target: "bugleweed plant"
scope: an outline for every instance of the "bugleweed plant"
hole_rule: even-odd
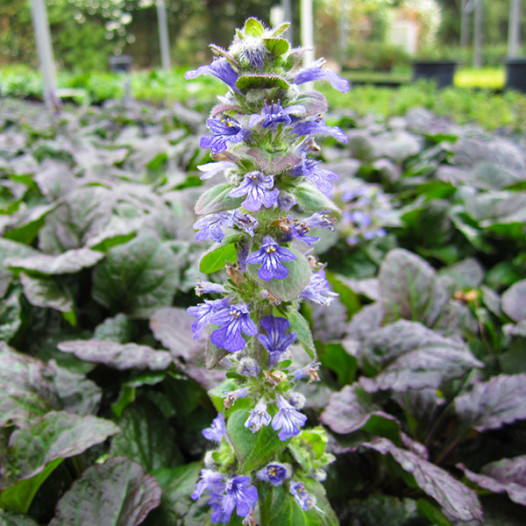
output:
[[[306,428],[307,416],[301,411],[306,398],[295,389],[299,382],[318,380],[318,364],[309,325],[298,309],[303,301],[327,306],[337,294],[330,290],[323,265],[314,255],[312,247],[317,240],[312,231],[334,228],[329,211],[337,209],[327,195],[338,177],[318,162],[317,136],[331,136],[343,143],[348,139],[339,128],[326,125],[323,115],[327,108],[323,95],[303,85],[316,80],[327,80],[339,91],[348,92],[349,84],[318,61],[306,67],[301,66],[303,50],[290,48],[288,41],[280,37],[288,24],[268,30],[257,19],[249,18],[227,51],[211,45],[216,56],[211,64],[186,73],[188,80],[207,73],[220,79],[230,87],[206,122],[211,133],[202,137],[199,145],[210,150],[214,162],[199,166],[204,180],[222,175],[226,181],[211,187],[199,198],[195,210],[199,218],[195,224],[197,240],[213,239],[218,244],[202,257],[200,270],[208,274],[225,268],[229,278],[222,285],[204,281],[197,286],[198,295],[220,295],[187,309],[196,319],[192,327],[195,340],[208,333],[207,362],[212,366],[227,356],[236,364],[226,374],[227,380],[211,393],[220,414],[202,434],[216,446],[206,454],[204,466],[192,497],[209,503],[212,523],[228,523],[234,514],[244,518],[243,524],[337,524],[337,520],[326,499],[321,482],[327,477],[324,469],[334,458],[326,449],[328,438],[322,427]],[[295,368],[290,358],[294,343],[300,343],[311,358],[307,366]],[[293,352],[304,352],[298,346]]]

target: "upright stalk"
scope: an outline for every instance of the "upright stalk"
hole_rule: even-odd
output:
[[[324,467],[335,458],[326,451],[327,437],[323,428],[304,429],[308,417],[301,412],[306,398],[300,393],[302,381],[316,381],[318,366],[309,326],[298,310],[303,300],[327,306],[337,294],[330,291],[323,266],[311,250],[320,230],[333,228],[332,214],[338,209],[328,196],[338,176],[322,167],[314,157],[320,150],[315,138],[328,135],[344,143],[348,138],[339,128],[326,125],[322,114],[328,108],[324,97],[316,91],[302,89],[310,81],[325,80],[344,93],[349,90],[348,82],[324,67],[323,59],[302,68],[303,49],[291,49],[289,42],[281,36],[288,24],[270,30],[251,17],[237,33],[228,51],[211,44],[215,57],[213,63],[185,73],[189,80],[206,73],[222,80],[229,88],[206,122],[211,133],[201,137],[200,146],[210,149],[213,162],[199,166],[204,181],[221,175],[224,181],[208,188],[196,202],[196,239],[217,242],[201,259],[200,271],[212,274],[224,267],[228,278],[221,283],[201,282],[196,289],[199,295],[212,293],[215,297],[187,310],[197,319],[192,325],[194,338],[208,334],[209,363],[217,363],[227,355],[232,365],[223,384],[210,393],[219,414],[202,434],[217,446],[205,456],[205,465],[192,497],[195,501],[207,496],[212,522],[228,524],[234,511],[249,525],[288,524],[292,515],[296,524],[338,524],[320,483],[325,477]]]

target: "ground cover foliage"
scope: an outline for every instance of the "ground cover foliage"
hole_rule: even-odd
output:
[[[206,185],[196,167],[210,160],[197,144],[204,129],[204,114],[177,105],[161,108],[129,101],[108,102],[101,107],[69,108],[52,117],[38,104],[4,99],[0,119],[0,297],[0,425],[0,525],[65,524],[143,525],[208,524],[208,508],[191,500],[207,441],[200,433],[217,414],[207,392],[223,381],[227,362],[210,371],[203,357],[204,341],[193,341],[188,306],[195,304],[193,290],[206,246],[193,237],[194,203]],[[329,117],[350,137],[347,146],[326,141],[322,155],[327,167],[341,176],[334,192],[336,231],[322,233],[317,249],[328,263],[327,276],[339,298],[326,309],[304,309],[321,364],[321,381],[304,386],[310,427],[322,424],[330,433],[329,449],[336,457],[324,487],[341,524],[357,526],[390,525],[525,524],[525,456],[526,331],[525,158],[522,135],[492,135],[474,126],[457,126],[422,109],[411,109],[405,116],[382,120],[340,109]],[[290,509],[295,524],[322,524],[320,517],[302,516]],[[306,365],[312,359],[298,346],[290,358]]]

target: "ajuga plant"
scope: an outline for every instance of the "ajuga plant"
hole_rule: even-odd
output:
[[[209,505],[213,524],[244,520],[242,524],[338,524],[321,484],[326,475],[324,469],[334,458],[326,449],[328,439],[322,427],[307,428],[307,415],[301,412],[306,399],[298,390],[299,383],[318,380],[318,367],[309,324],[299,311],[303,301],[327,306],[337,294],[330,290],[323,266],[312,251],[322,229],[332,229],[337,208],[328,196],[337,175],[319,165],[317,136],[330,136],[343,143],[348,139],[339,128],[327,125],[322,114],[328,109],[324,96],[306,86],[312,81],[326,80],[343,93],[349,91],[349,83],[324,67],[324,59],[302,68],[303,49],[293,49],[281,35],[288,25],[267,29],[259,21],[251,17],[237,33],[228,51],[211,44],[215,57],[212,63],[186,73],[187,80],[206,74],[219,78],[228,86],[228,92],[219,98],[206,123],[211,133],[201,137],[200,147],[210,149],[213,162],[200,166],[203,180],[221,176],[221,182],[207,189],[196,202],[196,239],[217,242],[201,259],[200,271],[211,274],[225,268],[228,279],[222,284],[206,282],[197,284],[197,295],[212,295],[187,311],[194,317],[193,335],[197,340],[207,334],[207,365],[212,367],[228,355],[233,365],[224,382],[210,394],[219,414],[202,434],[216,446],[208,452],[192,498]],[[292,352],[308,353],[307,366],[293,367]]]

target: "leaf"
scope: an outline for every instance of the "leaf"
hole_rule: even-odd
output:
[[[114,247],[107,253],[106,257],[95,269],[93,276],[93,296],[95,300],[104,306],[137,317],[147,317],[156,309],[170,304],[179,282],[179,276],[180,270],[171,249],[156,238],[141,236],[125,244]]]
[[[104,341],[112,341],[120,343],[125,343],[132,340],[133,328],[133,322],[125,315],[120,313],[113,317],[107,318],[99,325],[95,329],[93,336],[93,340]]]
[[[510,288],[506,290],[502,296],[502,308],[507,315],[516,322],[520,322],[521,320],[526,319],[526,279],[514,283]]]
[[[243,197],[238,198],[229,197],[228,194],[233,188],[232,184],[223,183],[215,186],[205,191],[199,198],[195,206],[195,213],[198,215],[205,215],[238,208],[240,206],[244,199]]]
[[[74,524],[100,524],[106,526],[134,526],[140,524],[146,517],[150,511],[159,505],[161,498],[161,491],[154,477],[150,475],[146,475],[139,465],[124,458],[113,458],[101,465],[95,465],[87,469],[58,502],[56,514],[49,526],[70,526]]]
[[[218,271],[224,268],[227,261],[233,264],[237,261],[237,252],[235,243],[230,243],[225,245],[221,245],[217,248],[213,248],[204,254],[199,264],[199,271],[206,274],[210,274]]]
[[[309,356],[314,360],[316,354],[316,350],[309,324],[305,318],[295,309],[292,308],[287,311],[286,316],[290,324],[290,332],[297,334],[298,341],[303,347]]]
[[[523,506],[526,506],[526,455],[511,458],[507,458],[487,464],[481,468],[481,474],[474,473],[461,464],[457,466],[463,470],[468,479],[478,485],[482,489],[491,491],[494,493],[501,493],[506,492],[511,500]]]
[[[269,489],[270,496],[266,498],[270,501],[268,507],[268,515],[262,523],[267,524],[305,526],[337,526],[339,522],[326,497],[325,492],[321,484],[311,479],[303,481],[308,492],[316,498],[316,507],[306,511],[303,511],[290,492],[286,490],[284,486],[275,486]]]
[[[469,258],[460,262],[442,269],[438,274],[442,282],[451,295],[456,291],[464,289],[475,289],[479,287],[483,280],[484,276],[484,270],[478,261],[473,258]]]
[[[308,182],[304,182],[295,186],[293,192],[298,201],[299,206],[305,210],[313,212],[327,210],[339,215],[341,212],[337,205],[328,197],[317,189],[316,187]]]
[[[347,352],[342,344],[343,343],[330,343],[322,345],[322,352],[319,353],[319,357],[323,367],[332,370],[337,376],[339,385],[342,386],[347,384],[351,384],[354,380],[356,372],[358,367],[356,358]]]
[[[311,275],[311,270],[309,264],[304,255],[295,249],[289,249],[296,257],[294,260],[281,263],[290,271],[284,279],[279,280],[275,278],[269,281],[262,280],[258,277],[257,272],[262,264],[248,264],[248,271],[252,278],[257,281],[260,287],[266,290],[277,299],[283,301],[291,301],[297,298],[310,281]]]
[[[219,367],[210,371],[206,366],[204,349],[208,340],[204,333],[198,341],[193,339],[191,326],[196,319],[187,313],[185,309],[172,307],[166,307],[157,310],[150,319],[150,327],[154,335],[170,352],[171,356],[176,359],[178,368],[201,385],[204,389],[208,390],[217,385],[224,379],[224,368]]]
[[[29,209],[22,209],[20,213],[15,213],[11,218],[8,228],[3,232],[3,236],[7,239],[29,245],[35,240],[43,226],[47,215],[56,208],[55,204],[51,205],[39,205]]]
[[[19,427],[27,427],[31,420],[43,415],[47,412],[58,407],[59,403],[57,392],[49,377],[50,375],[44,363],[27,355],[16,352],[4,343],[0,343],[0,386],[0,426],[3,427],[10,423],[14,424]]]
[[[158,508],[154,510],[148,518],[148,522],[154,525],[170,525],[175,524],[187,514],[192,503],[191,495],[195,488],[202,466],[198,461],[175,468],[166,468],[155,470],[153,474],[162,490],[161,504]]]
[[[22,324],[22,308],[20,302],[20,292],[15,291],[6,298],[3,299],[0,303],[0,341],[9,341],[16,335]]]
[[[479,431],[499,428],[514,421],[526,419],[526,406],[523,402],[526,392],[526,374],[508,375],[501,374],[492,378],[487,382],[475,384],[471,392],[455,397],[455,405],[456,411],[463,424]]]
[[[73,340],[59,343],[58,347],[62,352],[71,353],[85,361],[102,364],[118,370],[137,369],[164,370],[172,363],[172,358],[168,352],[160,350],[156,350],[148,346],[131,343],[125,344],[109,341],[85,340]]]
[[[365,427],[367,431],[367,427],[373,417],[383,419],[390,429],[387,436],[397,443],[399,440],[399,423],[395,417],[386,413],[378,406],[372,402],[370,395],[363,390],[358,384],[345,386],[341,391],[332,394],[329,399],[327,406],[320,417],[321,422],[328,426],[334,432],[342,435],[352,433]]]
[[[387,321],[394,321],[401,318],[416,321],[420,321],[428,327],[433,327],[438,320],[449,299],[447,291],[437,278],[434,270],[427,262],[415,255],[403,249],[396,249],[389,252],[380,267],[379,278],[382,304],[385,312]]]
[[[28,517],[14,512],[4,511],[0,508],[0,526],[38,526],[38,524],[32,519]]]
[[[66,197],[66,201],[54,210],[46,219],[46,223],[40,232],[39,245],[42,250],[47,253],[57,254],[74,249],[78,249],[86,245],[92,237],[99,235],[111,221],[112,209],[114,207],[117,195],[111,189],[101,186],[83,186],[75,189]]]
[[[83,375],[58,366],[54,361],[50,361],[48,365],[49,372],[45,373],[46,377],[53,375],[52,380],[60,401],[59,408],[64,411],[78,415],[88,415],[96,413],[100,403],[102,395],[102,391],[100,387],[92,381],[88,379]]]
[[[352,499],[348,504],[349,511],[354,520],[361,526],[412,526],[418,518],[417,507],[414,501],[410,499],[399,499],[395,497],[384,495],[372,495],[362,499]]]
[[[286,53],[290,48],[290,44],[286,39],[282,38],[278,38],[274,37],[275,38],[264,38],[263,41],[264,44],[270,53],[277,57]]]
[[[246,20],[243,30],[246,36],[256,37],[260,37],[264,34],[264,29],[260,21],[255,18],[251,17]]]
[[[64,289],[58,281],[49,277],[32,276],[21,272],[20,278],[24,291],[25,296],[32,305],[44,308],[50,308],[64,312],[69,312],[73,310],[73,300],[68,291]]]
[[[81,248],[68,251],[56,256],[45,254],[30,256],[23,258],[11,258],[5,261],[5,265],[13,269],[21,270],[49,275],[73,274],[84,268],[92,267],[104,257],[104,253],[91,250],[87,248]]]
[[[39,487],[64,458],[78,455],[90,447],[103,441],[109,436],[116,433],[118,429],[112,422],[91,416],[79,416],[61,412],[50,412],[35,422],[30,428],[15,430],[10,437],[4,476],[0,483],[2,505],[8,506],[15,511],[26,512],[29,508],[31,502]]]
[[[455,479],[448,473],[437,466],[409,451],[401,449],[385,438],[379,438],[368,443],[364,443],[359,446],[372,449],[384,455],[390,454],[403,470],[413,475],[417,485],[422,491],[437,501],[447,517],[455,521],[482,521],[482,509],[475,492]]]
[[[140,464],[144,470],[148,473],[161,468],[173,468],[182,461],[181,455],[178,449],[175,435],[173,430],[159,409],[151,402],[146,399],[139,399],[125,409],[119,422],[120,433],[113,438],[110,453],[112,457],[125,457]]]
[[[250,74],[246,75],[243,75],[238,78],[236,82],[236,87],[244,94],[251,90],[259,90],[277,88],[284,91],[289,89],[289,83],[282,77],[275,74]]]
[[[361,384],[368,392],[391,389],[395,391],[403,391],[411,389],[421,389],[440,386],[447,381],[461,376],[474,367],[482,367],[482,363],[478,361],[464,344],[455,339],[447,338],[417,322],[402,320],[373,331],[360,347],[357,357],[369,375],[377,374],[372,378],[361,377]]]
[[[246,474],[253,470],[262,466],[273,457],[283,451],[287,445],[288,441],[281,441],[278,436],[277,432],[273,430],[271,426],[265,426],[255,434],[244,426],[249,416],[249,409],[241,409],[234,412],[227,421],[227,434],[236,453],[240,468],[240,473]]]

